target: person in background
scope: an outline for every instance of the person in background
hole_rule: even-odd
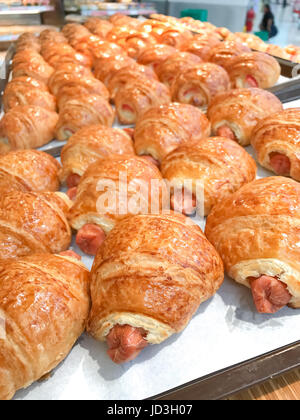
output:
[[[269,5],[265,5],[264,8],[264,15],[262,21],[260,25],[260,29],[269,33],[269,38],[276,36],[278,32],[278,30],[275,24],[274,16]]]

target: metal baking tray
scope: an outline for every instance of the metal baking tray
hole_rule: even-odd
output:
[[[153,395],[146,399],[161,400],[188,400],[207,399],[212,400],[223,399],[237,392],[289,371],[300,366],[300,340],[285,346],[277,348],[269,352],[256,357],[203,376],[194,379],[175,388],[171,388],[159,394]],[[284,102],[289,102],[300,98],[300,79],[295,79],[273,87],[269,90],[275,94]],[[11,62],[14,52],[14,47],[12,46],[7,53],[4,65],[5,71],[2,69],[1,75],[5,74],[5,77],[0,80],[0,90],[3,91],[9,78]],[[62,145],[54,141],[44,147],[43,150],[55,157],[59,157]]]

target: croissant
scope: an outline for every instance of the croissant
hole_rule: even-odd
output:
[[[89,94],[77,97],[64,102],[60,109],[58,122],[56,128],[56,136],[58,140],[66,140],[73,134],[81,128],[94,124],[100,124],[108,126],[112,126],[115,114],[114,111],[108,102],[103,97],[98,95]]]
[[[56,191],[59,189],[59,181],[58,174],[60,167],[60,165],[56,159],[44,152],[33,150],[19,150],[17,151],[13,151],[0,157],[0,189],[3,191],[8,192],[16,189],[24,192],[29,191],[39,192]]]
[[[237,89],[222,93],[216,96],[212,101],[207,111],[207,115],[212,125],[212,134],[227,137],[237,141],[241,146],[247,146],[250,142],[252,132],[256,125],[259,121],[275,112],[280,112],[283,108],[281,102],[276,96],[269,92],[256,88],[250,88],[246,89]]]
[[[85,37],[87,37],[91,35],[90,31],[84,26],[80,24],[74,23],[67,23],[62,29],[62,33],[68,40],[71,46],[74,47],[74,44],[81,39]]]
[[[140,21],[138,19],[132,18],[129,16],[125,15],[121,13],[114,13],[109,19],[109,20],[113,25],[118,26],[129,26],[136,27],[140,25]]]
[[[108,158],[111,154],[130,155],[135,154],[131,137],[124,131],[120,129],[107,127],[99,124],[86,127],[79,130],[72,136],[62,150],[61,155],[62,169],[60,176],[62,182],[66,182],[69,188],[76,187],[81,177],[90,165],[101,158]]]
[[[170,87],[174,79],[183,72],[187,69],[193,67],[198,64],[202,61],[199,57],[193,54],[185,52],[178,52],[169,56],[162,62],[156,67],[155,71],[161,82],[165,84]]]
[[[168,180],[174,188],[171,203],[172,208],[187,215],[193,213],[198,206],[198,212],[206,216],[214,205],[228,196],[237,190],[246,183],[254,180],[256,176],[256,164],[252,157],[240,146],[235,142],[227,138],[219,137],[204,138],[192,144],[185,144],[179,147],[165,157],[161,164],[161,171],[164,179]],[[197,187],[203,187],[203,196],[198,197]],[[190,181],[190,185],[183,185],[186,180]]]
[[[56,253],[68,249],[71,241],[71,231],[66,218],[66,215],[72,203],[64,193],[52,192],[45,193],[25,192],[15,190],[10,192],[1,194],[0,201],[0,258],[15,258],[36,253]]]
[[[218,93],[225,92],[230,89],[230,81],[227,72],[221,67],[212,63],[201,63],[184,71],[174,79],[171,88],[172,101],[189,104],[202,108],[205,108]]]
[[[97,254],[91,273],[91,287],[92,307],[89,317],[87,330],[96,340],[107,341],[109,357],[117,364],[133,360],[147,344],[158,344],[185,328],[201,303],[213,296],[223,282],[224,275],[223,264],[217,252],[204,236],[200,228],[183,215],[173,213],[156,215],[135,215],[121,220],[109,234]]]
[[[124,47],[126,43],[126,38],[131,34],[135,34],[139,31],[136,30],[132,27],[125,24],[121,25],[115,25],[109,33],[107,34],[106,39],[109,42],[115,43],[121,47]]]
[[[153,47],[156,43],[156,41],[154,37],[148,33],[136,31],[132,32],[123,40],[122,40],[120,44],[128,55],[130,57],[136,59],[142,51],[146,50],[149,48]]]
[[[98,36],[101,38],[105,38],[109,32],[113,29],[113,24],[107,20],[102,19],[95,17],[90,17],[84,24],[84,25],[89,31]]]
[[[278,177],[268,177],[248,183],[229,197],[218,203],[207,218],[206,233],[209,241],[216,247],[222,258],[229,276],[239,283],[251,288],[255,305],[259,313],[274,313],[286,305],[296,308],[300,308],[300,281],[299,272],[300,250],[299,243],[300,237],[299,228],[300,206],[300,184],[288,178]]]
[[[212,48],[219,45],[220,43],[219,37],[216,34],[209,32],[204,31],[202,34],[196,35],[190,40],[187,41],[181,45],[181,50],[196,55],[204,61],[208,61]]]
[[[0,358],[1,362],[0,373],[0,400],[6,400],[11,399],[17,390],[30,385],[50,372],[66,357],[79,337],[84,331],[90,305],[88,271],[82,263],[73,258],[58,255],[40,254],[4,262],[0,267],[0,283],[1,317],[3,321],[3,334],[5,338],[1,337]]]
[[[164,44],[180,49],[182,45],[183,45],[192,41],[193,37],[192,33],[189,30],[185,29],[180,29],[173,27],[164,30],[158,39],[159,43]]]
[[[119,88],[114,99],[118,119],[121,124],[134,124],[140,116],[149,109],[157,106],[170,103],[171,99],[169,89],[163,84],[155,80],[150,80],[143,78],[137,79],[135,78]]]
[[[35,51],[31,49],[27,49],[16,53],[13,59],[12,64],[12,74],[13,78],[24,76],[29,76],[47,84],[50,76],[53,72],[53,68],[44,60],[42,56]]]
[[[290,60],[290,56],[286,51],[285,49],[278,46],[277,45],[269,44],[263,51],[273,56],[282,58],[288,60]]]
[[[63,43],[67,42],[67,38],[64,36],[62,32],[58,32],[57,30],[50,29],[46,29],[42,31],[39,36],[39,39],[42,44],[49,41],[53,41],[57,43]]]
[[[300,108],[291,108],[268,116],[260,121],[254,129],[251,139],[251,143],[257,154],[259,163],[264,167],[276,173],[277,175],[290,176],[300,182],[300,152],[299,148],[300,128]]]
[[[35,51],[39,53],[41,48],[41,44],[39,40],[35,35],[31,33],[25,32],[18,37],[16,44],[16,52],[19,52],[26,49],[30,49]]]
[[[72,81],[75,77],[77,83],[83,78],[93,78],[92,72],[87,68],[81,65],[74,63],[62,63],[59,67],[55,69],[55,70],[51,76],[48,83],[49,89],[53,95],[57,96],[58,93],[62,86],[66,85],[70,80]]]
[[[58,114],[41,107],[35,106],[26,106],[17,106],[9,110],[3,117],[0,122],[0,154],[6,153],[11,150],[24,149],[29,149],[41,147],[51,141],[54,137],[55,127],[58,120]]]
[[[50,94],[46,87],[44,88],[41,87],[46,85],[40,83],[37,81],[36,86],[38,87],[34,87],[32,81],[35,79],[23,77],[17,77],[19,78],[12,79],[12,81],[7,84],[3,94],[3,102],[4,112],[6,112],[13,108],[17,106],[24,105],[32,105],[41,107],[46,109],[50,111],[56,111],[56,100],[54,96]],[[25,80],[29,79],[30,81]]]
[[[114,43],[102,40],[98,37],[94,35],[89,36],[81,39],[73,43],[73,47],[79,52],[86,54],[89,53],[94,60],[102,58],[107,58],[111,56],[120,55],[125,53],[122,48],[118,45]]]
[[[267,46],[267,44],[257,36],[250,33],[238,32],[236,33],[229,33],[226,39],[226,41],[235,41],[240,42],[246,45],[250,48],[256,50],[262,51],[263,52]]]
[[[147,66],[139,65],[135,63],[130,65],[123,67],[112,75],[109,79],[107,86],[110,93],[110,96],[113,101],[116,96],[118,91],[123,88],[127,84],[134,84],[136,80],[143,80],[147,79],[150,80],[159,81],[155,73],[152,69]],[[165,91],[164,87],[162,91]]]
[[[264,89],[272,87],[277,81],[281,73],[281,69],[276,59],[269,55],[261,52],[251,52],[238,55],[228,60],[225,67],[229,75],[231,82],[233,88],[239,88],[258,87]]]
[[[217,44],[214,48],[212,48],[208,57],[208,61],[224,67],[230,58],[237,56],[241,54],[251,52],[251,49],[246,45],[236,41],[226,41]]]
[[[193,141],[197,141],[202,138],[207,138],[210,134],[210,124],[204,113],[197,108],[190,105],[173,103],[152,108],[143,114],[137,121],[134,136],[135,150],[138,155],[151,155],[159,164],[165,156],[181,145]]]
[[[90,56],[82,54],[77,51],[73,48],[67,43],[57,43],[53,41],[48,41],[42,44],[41,54],[46,61],[54,68],[55,68],[65,62],[73,62],[77,64],[80,64],[87,67],[92,67],[93,60]]]
[[[114,75],[118,71],[122,68],[125,67],[136,64],[135,60],[134,60],[126,55],[120,54],[121,55],[110,56],[105,58],[101,58],[95,61],[94,73],[95,77],[101,81],[107,86],[109,81]]]
[[[148,48],[144,50],[139,54],[137,58],[137,62],[140,64],[145,65],[152,67],[153,70],[157,70],[156,69],[160,63],[161,63],[172,54],[176,53],[176,49],[173,47],[168,45],[162,44],[156,44],[156,45]]]
[[[72,228],[77,231],[76,242],[82,251],[91,255],[95,255],[105,236],[117,223],[129,214],[159,212],[164,205],[167,194],[163,194],[165,185],[161,175],[157,167],[144,158],[135,156],[120,156],[116,155],[106,159],[101,159],[90,165],[82,177],[77,188],[75,202],[69,212],[68,219]]]

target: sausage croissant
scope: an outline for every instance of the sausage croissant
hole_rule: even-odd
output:
[[[8,192],[16,189],[24,192],[29,191],[39,192],[56,191],[59,189],[59,181],[58,174],[60,167],[59,162],[54,158],[48,154],[37,150],[20,150],[16,151],[12,151],[7,154],[0,157],[0,190],[3,191]]]
[[[65,194],[56,192],[40,193],[15,191],[7,193],[2,193],[0,199],[0,258],[15,258],[36,253],[55,253],[63,251],[69,247],[71,240],[71,230],[65,217],[72,203]]]
[[[56,113],[37,106],[29,106],[23,105],[21,106],[17,106],[8,111],[3,117],[0,122],[0,153],[6,153],[11,150],[24,149],[29,149],[41,147],[51,141],[54,137],[55,129],[58,119],[58,114]]]
[[[255,128],[252,135],[251,144],[256,151],[259,163],[264,167],[274,172],[278,175],[289,176],[300,182],[300,108],[292,108],[271,115],[261,120]]]
[[[68,354],[77,340],[84,330],[90,306],[88,272],[83,264],[73,258],[56,255],[44,254],[25,257],[21,259],[2,262],[0,264],[0,318],[1,322],[0,339],[0,400],[6,400],[11,399],[17,390],[27,387],[53,370]]]
[[[228,273],[234,280],[252,289],[253,299],[259,313],[274,313],[286,305],[296,308],[300,308],[300,234],[299,226],[300,214],[300,184],[288,178],[278,177],[267,177],[247,184],[230,196],[217,204],[212,210],[207,219],[205,232],[208,239],[218,250]]]
[[[118,223],[108,236],[97,254],[91,273],[91,287],[92,307],[89,318],[88,331],[97,340],[106,341],[109,347],[108,354],[116,364],[131,360],[137,356],[141,350],[149,344],[159,344],[173,334],[181,331],[185,328],[200,304],[215,294],[223,280],[224,274],[222,261],[214,248],[207,240],[198,226],[181,214],[172,213],[167,215],[137,215],[128,217]]]

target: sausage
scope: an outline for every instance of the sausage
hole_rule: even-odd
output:
[[[195,212],[197,203],[196,198],[193,194],[188,193],[182,194],[184,193],[180,194],[173,194],[171,197],[171,207],[174,211],[181,212],[185,215],[187,216],[191,215]]]
[[[76,253],[72,250],[69,250],[59,253],[59,255],[64,256],[70,257],[78,260],[81,261],[81,256]]]
[[[149,161],[151,163],[158,167],[160,167],[160,165],[159,161],[152,157],[153,156],[147,155],[142,155],[142,157]]]
[[[289,175],[290,173],[291,163],[289,158],[285,155],[281,153],[273,152],[272,151],[269,156],[270,165],[276,174],[281,175]]]
[[[122,325],[116,324],[110,331],[106,338],[107,339],[108,349],[107,353],[113,362],[118,364],[130,361],[137,357],[141,350],[146,347],[148,343],[145,338],[146,333],[143,329],[130,326],[131,325]]]
[[[83,252],[89,255],[96,255],[98,249],[101,245],[105,239],[106,235],[102,228],[96,225],[92,224],[85,224],[78,232],[76,238],[76,243]]]
[[[245,78],[245,87],[248,88],[255,88],[259,87],[257,80],[252,76],[251,75],[247,75]]]
[[[66,181],[67,186],[69,189],[75,187],[77,187],[80,181],[81,177],[80,175],[73,173],[69,175]]]
[[[122,109],[123,111],[133,113],[134,111],[134,110],[131,106],[127,104],[123,104],[122,107]]]
[[[229,138],[229,139],[237,141],[237,138],[235,134],[231,128],[226,125],[223,125],[217,129],[217,133],[215,133],[219,136]]]
[[[253,297],[256,308],[259,313],[266,313],[271,314],[276,312],[288,304],[291,299],[291,295],[287,289],[287,285],[279,280],[275,277],[267,276],[268,275],[263,275],[257,278],[249,278],[250,283]]]
[[[74,188],[70,188],[67,192],[67,194],[70,199],[70,200],[74,201],[76,199],[77,191],[77,187],[72,187]]]

